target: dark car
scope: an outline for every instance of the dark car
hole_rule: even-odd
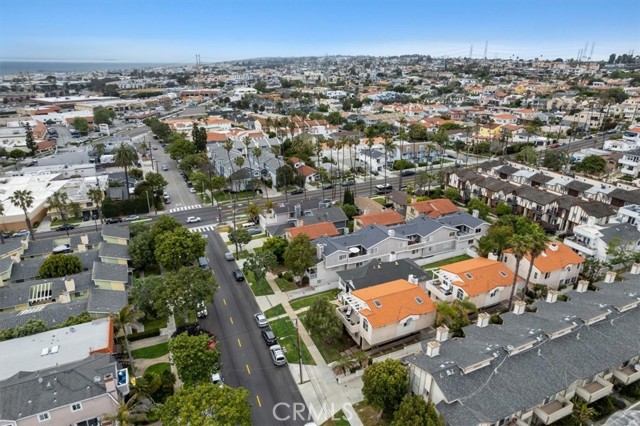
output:
[[[328,184],[324,186],[323,185],[322,189],[327,190],[333,189],[334,185],[332,184]]]
[[[415,171],[413,170],[403,170],[401,173],[401,174],[403,177],[415,175]]]
[[[262,233],[263,233],[262,229],[258,228],[248,228],[248,233],[253,236],[254,235],[258,235]]]
[[[303,192],[305,191],[301,188],[299,188],[295,189],[295,190],[291,192],[291,195],[296,195],[305,193]]]
[[[270,329],[264,329],[266,330],[262,330],[261,334],[267,345],[270,346],[277,344],[277,339],[274,332]]]
[[[237,269],[233,271],[233,275],[236,280],[237,281],[239,282],[244,281],[245,278],[243,272],[239,269]]]
[[[56,227],[56,231],[65,231],[75,229],[75,225],[71,224],[65,224],[61,226],[57,228]]]
[[[355,181],[349,180],[351,181],[346,181],[342,182],[342,186],[344,187],[348,187],[353,186],[355,185]]]
[[[106,224],[112,224],[121,223],[122,221],[122,219],[120,218],[107,218],[105,221]]]

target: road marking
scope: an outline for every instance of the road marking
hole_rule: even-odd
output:
[[[261,402],[260,397],[257,395],[256,394],[256,399],[259,407],[263,406],[261,404]]]
[[[239,347],[243,347],[242,346],[240,339],[238,338],[237,340]]]
[[[234,322],[231,316],[229,318],[232,325],[234,324]]]
[[[226,307],[227,304],[225,297],[224,299],[223,297],[223,302]]]
[[[248,364],[246,364],[246,369],[249,375],[251,374],[251,372]]]

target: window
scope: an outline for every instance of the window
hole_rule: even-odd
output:
[[[412,318],[408,318],[406,322],[403,325],[403,327],[406,327],[410,325],[412,321]]]
[[[382,305],[380,301],[376,299],[375,301],[374,299],[374,303],[376,307],[380,308]]]
[[[454,232],[450,232],[449,235],[451,237],[453,237],[457,234]]]
[[[71,411],[74,412],[82,410],[82,404],[80,403],[75,403],[71,405]]]
[[[464,298],[464,294],[463,290],[459,289],[457,291],[456,297],[461,300],[465,299]]]
[[[378,248],[376,246],[375,248],[371,248],[369,252],[370,254],[374,254],[378,252]]]
[[[477,228],[475,232],[477,233],[481,233],[482,229],[480,228],[478,228],[478,230]]]
[[[469,273],[465,273],[465,275],[464,273],[465,277],[469,279],[473,279],[473,276]]]
[[[339,260],[345,260],[347,257],[347,255],[339,255],[338,261]]]
[[[422,298],[418,297],[415,298],[415,299],[418,304],[422,304],[423,302]]]
[[[50,420],[50,414],[47,412],[42,413],[38,414],[38,421],[41,422],[45,421]]]
[[[533,276],[534,274],[534,279],[537,279],[538,278],[538,274],[539,273],[535,272],[534,272]]]
[[[366,331],[368,331],[369,327],[368,322],[366,319],[363,319],[362,324],[363,329]]]
[[[550,277],[550,273],[548,272],[546,273],[545,274],[544,279],[549,279]]]

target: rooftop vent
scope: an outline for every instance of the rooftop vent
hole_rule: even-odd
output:
[[[516,315],[520,315],[524,313],[525,312],[526,302],[522,301],[519,300],[514,303],[513,309],[513,313]]]
[[[576,291],[579,293],[583,293],[587,291],[589,284],[590,283],[586,280],[579,280],[577,284]]]
[[[446,325],[442,325],[436,329],[436,340],[439,342],[443,342],[447,340],[449,336],[449,329]]]
[[[426,352],[428,356],[432,358],[438,356],[439,354],[439,350],[441,345],[440,342],[436,341],[431,341],[427,343],[427,345]]]
[[[605,276],[604,281],[606,283],[613,283],[615,280],[616,276],[616,272],[614,271],[608,271]]]

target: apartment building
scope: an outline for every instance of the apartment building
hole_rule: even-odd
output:
[[[577,226],[573,228],[573,235],[569,236],[564,239],[564,243],[569,247],[584,257],[593,256],[599,260],[604,261],[610,260],[611,255],[607,253],[610,244],[615,243],[621,248],[631,251],[640,251],[640,232],[636,226],[629,223],[610,223],[605,225],[589,224]]]

